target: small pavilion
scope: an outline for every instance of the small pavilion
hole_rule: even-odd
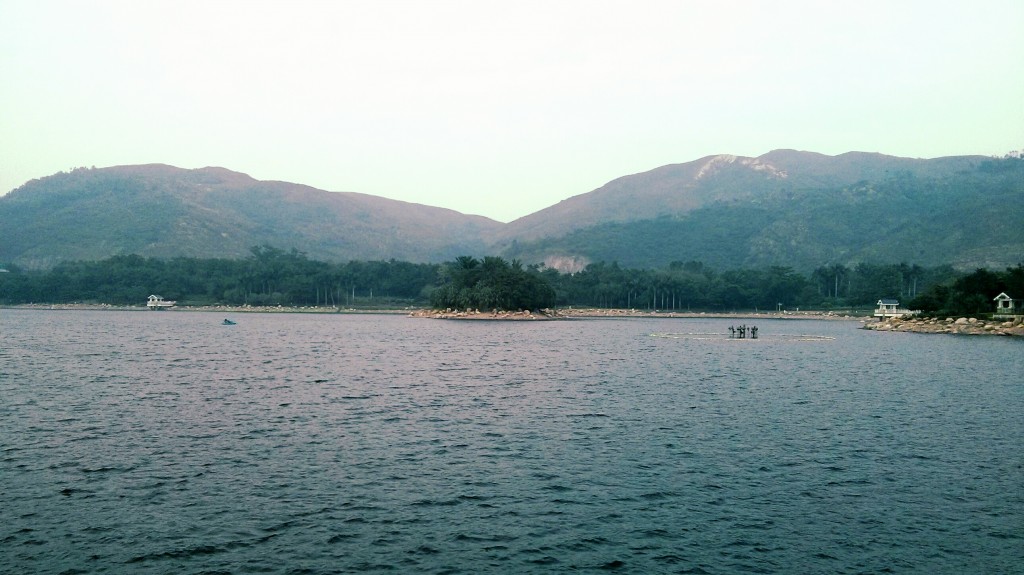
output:
[[[1020,315],[1024,315],[1024,300],[1016,299],[1010,297],[1004,291],[994,298],[996,304],[996,309],[993,317],[1012,317]]]

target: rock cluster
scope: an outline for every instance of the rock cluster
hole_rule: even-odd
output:
[[[524,311],[520,310],[515,312],[498,310],[482,311],[474,309],[466,310],[457,310],[448,309],[444,310],[417,310],[410,313],[409,317],[441,319],[488,320],[544,320],[561,319],[563,316],[554,310],[547,309],[536,311]]]
[[[1024,336],[1024,318],[1017,318],[1013,320],[981,320],[974,318],[948,318],[942,319],[909,317],[911,318],[890,318],[883,321],[870,321],[864,325],[865,329],[880,331],[892,331],[922,333],[944,333],[974,335],[989,335]]]

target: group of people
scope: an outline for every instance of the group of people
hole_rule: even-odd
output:
[[[746,338],[749,332],[751,338],[756,339],[758,328],[754,326],[747,327],[746,325],[742,325],[737,328],[729,326],[730,338]]]

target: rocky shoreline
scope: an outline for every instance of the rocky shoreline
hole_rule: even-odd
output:
[[[480,320],[543,321],[582,318],[627,318],[642,317],[665,318],[710,318],[733,319],[814,319],[841,320],[860,320],[864,318],[845,314],[837,314],[831,311],[775,312],[741,312],[721,313],[699,312],[673,312],[627,309],[579,308],[564,308],[560,309],[546,309],[534,311],[521,311],[440,310],[423,309],[410,312],[409,317],[436,319],[469,320]]]
[[[868,322],[862,328],[875,331],[887,331],[921,333],[932,333],[974,335],[1024,336],[1024,319],[1019,318],[1007,321],[997,320],[982,320],[964,317],[942,319],[909,317],[911,318],[889,318],[883,321]]]
[[[863,329],[884,332],[934,333],[969,335],[992,335],[1024,337],[1024,318],[1009,320],[981,320],[974,318],[891,318],[879,321],[859,315],[830,311],[734,312],[674,312],[628,309],[580,308],[547,309],[532,311],[399,309],[359,309],[309,306],[177,306],[160,312],[272,313],[377,314],[402,314],[412,318],[459,320],[541,321],[594,318],[696,318],[739,319],[775,319],[798,320],[803,319],[861,321]],[[144,306],[121,306],[106,304],[25,304],[0,307],[11,309],[57,310],[153,311]]]
[[[481,312],[477,310],[444,310],[420,309],[409,313],[409,317],[418,318],[464,320],[509,320],[532,321],[543,321],[565,319],[566,317],[557,311],[548,309],[535,312],[531,311],[519,311],[511,312],[494,310],[490,312]]]
[[[772,319],[864,320],[864,316],[832,311],[731,312],[677,312],[657,310],[590,308],[566,308],[525,311],[436,310],[421,308],[387,309],[365,309],[307,306],[239,306],[223,305],[197,306],[180,305],[158,311],[164,312],[268,313],[372,314],[402,314],[410,317],[438,319],[520,320],[531,321],[582,318],[628,318],[635,317],[668,318]],[[4,309],[124,311],[148,312],[155,311],[143,305],[122,305],[83,303],[61,304],[19,304],[0,307]]]

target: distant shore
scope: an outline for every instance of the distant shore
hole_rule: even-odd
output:
[[[229,306],[225,305],[197,306],[182,305],[159,310],[163,312],[271,313],[374,314],[401,314],[417,318],[483,320],[524,320],[528,321],[582,318],[629,318],[633,317],[678,318],[767,319],[816,319],[839,320],[864,320],[865,316],[833,311],[780,311],[774,312],[752,311],[718,312],[696,312],[626,309],[582,308],[576,307],[530,311],[435,310],[427,308],[383,309],[304,306]],[[143,305],[125,306],[105,304],[69,303],[65,304],[20,304],[0,307],[8,309],[124,311],[155,311]]]
[[[863,329],[882,332],[936,333],[968,335],[995,335],[1024,337],[1024,319],[1007,320],[980,320],[972,318],[933,319],[929,318],[891,318],[880,321],[869,315],[844,312],[811,310],[801,311],[776,311],[692,312],[626,309],[582,308],[576,307],[530,311],[436,310],[425,308],[380,309],[304,306],[228,306],[224,305],[202,306],[183,305],[160,310],[161,313],[199,312],[228,314],[235,313],[296,313],[374,315],[405,315],[412,318],[459,320],[535,321],[612,318],[705,318],[743,320],[766,319],[860,321]],[[122,306],[107,304],[70,303],[66,304],[23,304],[0,306],[0,309],[123,311],[140,312],[154,312],[144,305]]]
[[[0,309],[68,310],[117,311],[152,312],[212,312],[235,313],[282,313],[359,314],[408,314],[411,310],[419,308],[390,309],[373,309],[306,306],[251,306],[247,305],[237,306],[222,305],[196,306],[183,305],[155,310],[144,305],[129,306],[105,304],[68,303],[70,304],[20,304],[4,306],[0,306]]]
[[[516,320],[537,321],[582,318],[634,318],[638,317],[657,318],[710,318],[733,319],[817,319],[840,320],[863,320],[863,316],[840,314],[830,311],[732,312],[695,312],[659,311],[628,309],[574,308],[547,309],[536,311],[517,311],[443,310],[418,309],[408,315],[412,317],[436,319],[469,320]]]

